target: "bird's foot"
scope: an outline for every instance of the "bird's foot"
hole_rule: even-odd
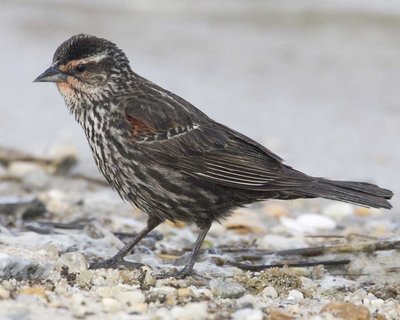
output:
[[[155,276],[156,279],[164,279],[168,278],[183,279],[187,277],[191,277],[196,280],[210,280],[209,278],[202,275],[193,270],[194,269],[184,267],[183,269],[177,271],[171,272],[164,272],[160,274]]]
[[[144,264],[132,262],[127,261],[122,258],[117,257],[113,257],[104,261],[91,263],[89,267],[89,269],[98,269],[102,268],[107,269],[111,268],[113,269],[117,269],[121,267],[126,268],[131,270],[140,268],[145,265]]]

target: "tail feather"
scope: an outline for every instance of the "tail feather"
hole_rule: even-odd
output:
[[[305,196],[318,197],[346,202],[363,206],[377,208],[384,208],[389,209],[393,207],[388,200],[393,196],[393,192],[389,190],[381,188],[373,184],[361,182],[341,181],[329,180],[322,178],[315,178],[315,182],[313,185],[306,189],[301,190]]]

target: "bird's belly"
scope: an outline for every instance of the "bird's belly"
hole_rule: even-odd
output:
[[[119,140],[124,138],[119,135],[107,136],[104,132],[100,131],[95,134],[85,130],[97,167],[112,187],[125,200],[136,206],[147,214],[155,216],[163,220],[178,220],[195,223],[201,225],[225,216],[232,208],[242,204],[232,200],[234,196],[234,191],[194,179],[186,174],[169,167],[148,160],[147,156],[134,148],[124,149],[128,145]]]
[[[93,152],[96,163],[99,169],[113,188],[118,192],[123,199],[129,202],[151,216],[156,216],[162,220],[183,221],[202,225],[214,220],[219,217],[225,215],[233,206],[229,201],[225,201],[212,190],[208,184],[201,185],[201,184],[194,185],[187,175],[172,169],[157,164],[140,161],[142,155],[138,153],[134,155],[130,152],[129,157],[120,154],[117,148],[109,147],[109,149],[103,151],[103,154],[111,154],[109,160],[103,161],[104,156],[97,151]]]
[[[235,207],[243,204],[241,197],[237,195],[235,190],[229,189],[225,187],[213,185],[207,182],[194,179],[186,174],[177,170],[157,164],[139,164],[137,169],[125,183],[130,193],[125,193],[124,198],[134,204],[149,215],[154,215],[163,220],[183,221],[200,225],[206,225],[210,222],[224,217]]]

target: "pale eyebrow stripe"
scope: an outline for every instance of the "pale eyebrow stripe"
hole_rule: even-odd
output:
[[[67,72],[68,68],[76,66],[80,64],[85,64],[93,62],[97,63],[107,57],[108,53],[109,52],[103,52],[96,55],[81,59],[77,60],[72,60],[65,64],[58,66],[61,71],[66,72]],[[52,66],[57,66],[58,62],[59,64],[59,59],[52,64]]]
[[[107,53],[109,52],[104,52],[102,53],[79,60],[74,60],[74,62],[85,63],[94,62],[98,62],[102,60],[107,57]]]

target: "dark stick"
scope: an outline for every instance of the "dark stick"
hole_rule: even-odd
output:
[[[344,253],[367,252],[371,252],[385,250],[391,250],[400,248],[400,241],[383,240],[383,241],[360,242],[335,245],[331,246],[322,246],[302,248],[285,250],[277,251],[269,251],[256,249],[242,248],[219,248],[223,253],[236,252],[240,252],[245,251],[248,255],[249,251],[257,255],[269,255],[290,256],[294,255],[309,256],[316,256],[324,254],[333,253]]]
[[[69,178],[80,180],[84,180],[89,182],[103,186],[109,186],[109,184],[105,179],[94,177],[89,176],[82,174],[71,174],[73,175],[69,175]]]
[[[258,265],[254,265],[232,262],[234,261],[229,261],[227,262],[228,264],[239,268],[243,270],[250,271],[256,271],[254,272],[261,271],[267,269],[273,268],[294,267],[311,267],[319,265],[330,266],[345,265],[350,263],[350,260],[346,259],[347,260],[332,260],[322,261],[302,262],[292,263],[278,264]]]

